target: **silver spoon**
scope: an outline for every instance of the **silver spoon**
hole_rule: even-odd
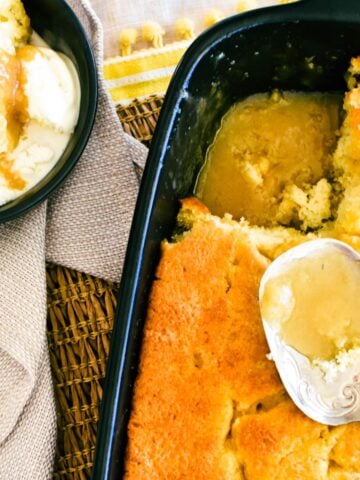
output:
[[[272,359],[275,363],[281,379],[288,393],[296,405],[309,417],[318,422],[330,425],[340,425],[355,421],[360,421],[360,350],[358,358],[343,370],[336,371],[331,380],[327,379],[323,371],[306,356],[284,342],[281,336],[281,332],[267,321],[263,316],[262,320]],[[291,262],[313,255],[317,255],[327,249],[334,249],[342,254],[350,262],[358,262],[360,270],[360,255],[353,249],[345,243],[331,239],[320,239],[306,242],[287,251],[272,262],[262,277],[259,290],[260,307],[262,301],[266,284],[272,279],[278,277]]]

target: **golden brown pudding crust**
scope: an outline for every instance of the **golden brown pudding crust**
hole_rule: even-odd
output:
[[[314,422],[303,415],[286,395],[273,363],[266,356],[268,349],[260,319],[257,295],[259,281],[268,261],[259,255],[237,223],[220,219],[209,214],[205,207],[194,199],[184,201],[179,219],[191,218],[192,228],[175,243],[163,242],[161,259],[151,293],[140,364],[129,425],[129,439],[126,458],[126,480],[178,479],[205,480],[335,480],[360,478],[360,430],[358,424],[332,429]]]

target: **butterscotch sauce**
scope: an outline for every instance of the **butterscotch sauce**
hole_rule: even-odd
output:
[[[19,88],[17,89],[16,104],[16,116],[22,127],[28,120],[28,100],[25,94],[25,86],[27,79],[25,70],[22,68],[20,68],[19,77]],[[29,45],[27,45],[17,50],[16,56],[21,66],[21,60],[27,60],[31,61],[35,57],[36,53],[36,47]]]
[[[26,45],[18,49],[16,54],[17,58],[26,61],[32,61],[36,55],[37,51],[36,47],[32,45]]]
[[[26,183],[19,173],[15,172],[13,168],[12,162],[10,161],[6,155],[2,154],[0,156],[0,172],[6,180],[9,188],[19,190],[25,189]]]
[[[271,278],[266,282],[260,303],[262,318],[277,330],[283,341],[312,360],[331,360],[341,353],[360,346],[360,297],[359,293],[360,275],[360,268],[358,263],[348,258],[346,254],[333,247],[328,246],[322,250],[311,255],[289,262],[278,276]]]
[[[0,51],[0,114],[6,119],[7,151],[0,154],[0,171],[7,182],[9,188],[21,190],[25,187],[26,183],[19,174],[13,170],[13,161],[9,159],[8,154],[15,149],[18,144],[24,125],[27,120],[27,99],[24,91],[24,87],[26,80],[24,71],[21,66],[21,58],[28,58],[35,55],[36,49],[29,45],[18,50],[15,55],[11,55],[3,51]]]

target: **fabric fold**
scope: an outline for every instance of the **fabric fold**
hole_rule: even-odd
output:
[[[103,80],[102,69],[103,46],[102,41],[102,28],[100,22],[91,10],[87,1],[72,0],[68,2],[82,22],[89,37],[95,42],[94,51],[98,65],[99,85],[99,104],[93,132],[81,159],[75,168],[71,176],[57,194],[49,200],[46,241],[47,260],[68,267],[113,281],[119,280],[126,251],[127,242],[138,190],[138,182],[133,163],[144,166],[147,149],[124,133]]]
[[[1,375],[0,394],[0,471],[8,463],[4,455],[7,450],[6,445],[26,406],[35,390],[42,364],[48,357],[46,346],[46,286],[44,258],[45,254],[45,231],[46,205],[44,204],[22,218],[0,226],[0,250],[1,254],[0,283],[1,294],[0,299],[0,369]],[[50,376],[48,378],[49,385],[47,396],[50,406],[54,403]],[[17,472],[12,465],[5,477],[0,474],[0,478],[20,478],[12,475]],[[41,448],[41,445],[33,445],[34,448]],[[54,428],[55,420],[50,427]],[[48,457],[53,452],[48,451]]]
[[[16,424],[4,443],[0,444],[0,478],[5,480],[46,480],[52,478],[53,466],[56,441],[56,412],[54,402],[48,347],[44,340],[40,360],[39,369],[35,384],[30,397],[26,403],[22,412],[17,420]]]

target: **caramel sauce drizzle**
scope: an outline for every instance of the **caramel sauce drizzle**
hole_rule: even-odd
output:
[[[6,180],[9,188],[20,190],[25,189],[26,183],[19,173],[13,171],[13,161],[9,158],[8,154],[15,149],[18,144],[24,125],[28,119],[28,101],[24,90],[24,86],[26,82],[26,76],[25,71],[22,67],[21,60],[32,60],[36,53],[36,48],[30,45],[28,45],[17,50],[15,56],[0,50],[0,113],[7,119],[7,130],[8,148],[6,153],[0,154],[0,172]]]
[[[12,164],[13,162],[8,158],[6,154],[0,154],[0,172],[6,180],[9,188],[13,189],[22,190],[25,188],[26,184],[25,180],[21,176],[20,174],[12,170],[13,165]]]

